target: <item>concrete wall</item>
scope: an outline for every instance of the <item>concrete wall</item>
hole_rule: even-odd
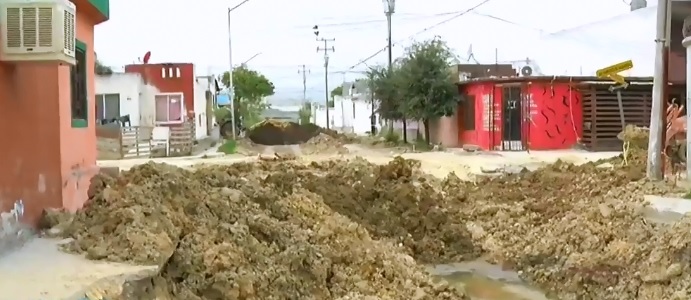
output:
[[[355,101],[347,97],[336,96],[334,99],[334,107],[329,109],[329,116],[331,129],[337,130],[342,132],[353,133],[360,135],[364,135],[371,130],[371,120],[370,118],[372,109],[370,103],[363,101]],[[322,106],[313,109],[313,119],[315,124],[326,128],[326,109]],[[380,127],[379,121],[376,128]],[[378,121],[378,113],[377,118]]]
[[[90,179],[97,171],[96,160],[95,111],[93,100],[95,96],[94,51],[94,26],[108,18],[87,7],[90,3],[82,1],[73,1],[77,5],[76,26],[76,38],[86,46],[87,98],[87,120],[73,120],[72,115],[70,66],[51,62],[13,64],[8,62],[0,62],[0,126],[8,134],[3,135],[5,146],[0,147],[0,165],[4,167],[0,177],[0,212],[10,211],[18,200],[23,200],[24,206],[23,220],[30,224],[36,224],[44,208],[63,208],[74,211],[79,208],[88,200],[87,191]]]
[[[207,112],[207,102],[206,95],[209,90],[209,85],[208,80],[197,78],[194,85],[194,97],[193,104],[194,102],[195,125],[195,138],[198,140],[204,138],[208,136],[208,131],[207,118],[211,117],[214,115]]]
[[[95,95],[108,94],[118,94],[120,97],[120,115],[130,115],[132,126],[139,126],[143,123],[141,119],[140,109],[139,105],[141,96],[140,94],[143,87],[143,82],[141,77],[139,74],[117,73],[110,75],[100,75],[96,76],[95,91]]]

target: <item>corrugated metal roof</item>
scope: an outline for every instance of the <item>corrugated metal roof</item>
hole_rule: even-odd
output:
[[[540,66],[544,75],[582,75],[587,76],[594,75],[596,70],[627,60],[632,60],[634,65],[633,69],[622,74],[629,76],[652,76],[654,67],[656,7],[652,6],[634,11],[617,17],[558,32],[544,36],[538,41],[536,49],[539,54],[534,58],[540,62]]]

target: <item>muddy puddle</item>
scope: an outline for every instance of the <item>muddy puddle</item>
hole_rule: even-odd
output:
[[[463,288],[472,299],[477,300],[550,300],[543,292],[524,283],[516,272],[503,270],[500,266],[491,264],[480,260],[476,261],[428,266],[428,271],[437,279],[446,281],[453,286]]]
[[[649,207],[643,208],[643,214],[647,220],[653,222],[663,224],[671,224],[676,222],[680,220],[684,217],[684,214],[672,211],[660,211]]]

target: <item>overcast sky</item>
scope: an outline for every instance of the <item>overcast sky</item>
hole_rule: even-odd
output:
[[[345,80],[352,80],[363,75],[350,72],[367,70],[364,64],[351,68],[361,60],[372,55],[386,45],[386,24],[381,1],[373,0],[334,1],[330,0],[251,0],[232,12],[233,61],[238,64],[259,53],[248,65],[262,72],[276,84],[276,99],[300,99],[302,95],[302,78],[298,71],[300,65],[305,64],[310,72],[307,81],[308,97],[317,99],[324,98],[324,80],[323,53],[315,52],[318,45],[311,27],[319,24],[322,37],[335,38],[335,53],[331,53],[330,72],[349,72],[329,74],[329,90]],[[448,0],[397,0],[393,23],[394,56],[399,56],[412,39],[427,39],[437,35],[445,39],[463,60],[466,56],[471,43],[476,59],[484,63],[494,63],[496,47],[500,61],[524,59],[531,56],[530,44],[542,34],[557,31],[608,18],[628,12],[629,6],[621,0],[584,0],[576,1],[554,0],[490,0],[472,12],[440,25],[435,25],[484,1],[482,0],[452,1]],[[239,4],[240,0],[229,1],[213,0],[196,1],[182,0],[111,0],[111,20],[96,27],[96,50],[100,59],[116,68],[135,61],[147,51],[152,51],[151,62],[193,62],[199,75],[216,74],[228,69],[227,8]],[[366,62],[373,65],[386,63],[387,56],[385,51]]]

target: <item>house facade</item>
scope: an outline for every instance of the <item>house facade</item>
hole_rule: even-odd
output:
[[[10,211],[20,199],[23,204],[23,220],[30,224],[36,224],[44,208],[64,208],[73,211],[81,207],[88,199],[87,192],[91,177],[97,173],[95,123],[94,119],[95,107],[90,104],[95,95],[95,75],[94,26],[109,20],[109,0],[71,0],[76,7],[75,24],[76,37],[75,66],[57,62],[36,62],[28,61],[18,62],[0,61],[0,127],[12,134],[5,134],[6,146],[0,148],[0,165],[4,166],[0,181],[0,212]]]
[[[470,81],[458,84],[462,100],[457,116],[459,144],[472,144],[486,150],[514,151],[527,150],[545,150],[568,149],[580,142],[583,131],[582,127],[583,121],[582,96],[574,86],[578,81],[568,80],[553,80],[553,77],[511,77],[507,78],[489,78]]]
[[[215,81],[211,77],[194,75],[194,66],[190,64],[142,64],[126,66],[125,73],[98,76],[96,83],[96,119],[110,119],[122,116],[129,115],[133,126],[155,127],[160,126],[178,126],[184,123],[193,121],[195,125],[195,139],[201,139],[210,135],[210,131],[213,126],[213,108],[215,100]]]

